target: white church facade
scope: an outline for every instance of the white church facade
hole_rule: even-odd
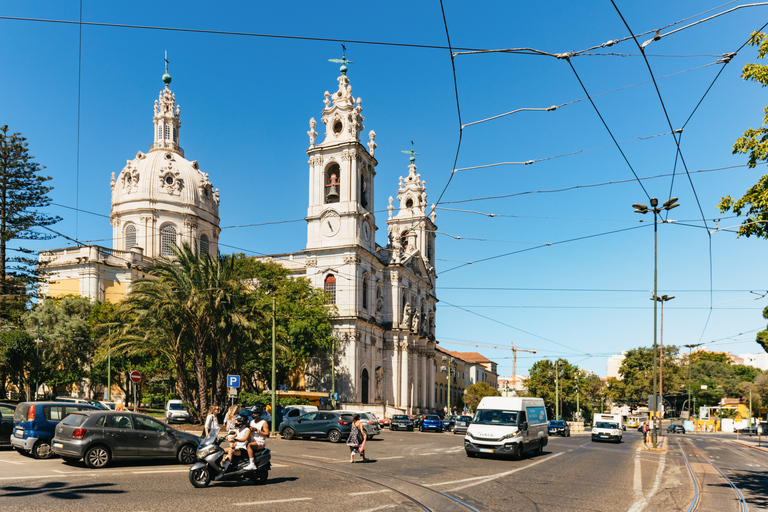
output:
[[[341,403],[363,405],[368,409],[422,413],[436,409],[435,374],[439,365],[435,358],[436,273],[435,268],[435,212],[427,206],[426,185],[418,173],[412,153],[405,177],[400,177],[396,198],[389,197],[387,221],[388,242],[385,248],[376,244],[375,176],[377,167],[375,133],[371,130],[364,145],[359,138],[364,131],[361,100],[352,96],[346,66],[342,66],[336,93],[326,92],[321,120],[326,132],[320,137],[315,120],[310,120],[308,159],[307,247],[299,252],[268,257],[290,269],[293,276],[307,278],[314,286],[324,289],[339,311],[333,322],[338,345],[335,354],[321,354],[306,366],[304,380],[307,391],[331,391],[331,363],[335,355],[335,387]],[[113,247],[83,246],[41,252],[39,259],[47,264],[48,280],[41,284],[42,296],[57,296],[72,293],[100,300],[119,301],[130,291],[130,283],[143,276],[156,257],[169,254],[171,245],[188,243],[216,255],[219,238],[219,193],[195,161],[187,160],[179,142],[181,112],[169,87],[172,78],[165,72],[163,90],[155,103],[153,121],[154,141],[147,153],[140,152],[111,180]]]

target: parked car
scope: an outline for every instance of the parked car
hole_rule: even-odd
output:
[[[166,420],[169,424],[174,422],[183,423],[189,420],[190,416],[188,411],[183,406],[182,400],[172,399],[167,401],[165,408],[165,416]]]
[[[550,420],[548,423],[548,436],[559,435],[565,437],[570,435],[570,428],[566,421],[562,420]]]
[[[414,415],[416,416],[411,416],[412,420],[413,420],[414,426],[415,428],[419,428],[422,420],[425,415]]]
[[[379,425],[381,429],[388,427],[390,427],[391,423],[391,418],[386,418],[384,417],[379,419]]]
[[[337,443],[349,436],[353,415],[346,411],[318,411],[306,414],[294,419],[283,420],[278,428],[278,432],[284,439],[320,437],[327,438],[330,442]]]
[[[410,416],[406,415],[395,415],[390,418],[390,430],[399,430],[414,431],[414,423]]]
[[[180,463],[189,465],[195,462],[197,448],[201,440],[195,435],[174,429],[162,422],[147,415],[125,411],[83,411],[70,414],[57,424],[51,450],[66,462],[75,462],[83,458],[87,467],[96,469],[103,468],[112,460],[144,458],[176,458]]]
[[[380,434],[380,429],[378,420],[374,414],[370,412],[348,411],[342,411],[353,415],[355,414],[359,414],[364,427],[366,435],[368,439],[373,439],[376,435]]]
[[[106,408],[105,410],[115,410],[117,402],[111,401],[100,401],[98,402]]]
[[[11,437],[13,430],[13,419],[16,405],[12,404],[0,403],[0,445],[11,445]]]
[[[437,432],[443,432],[443,425],[441,420],[439,416],[435,415],[424,415],[419,425],[419,431],[428,430],[434,430]]]
[[[90,405],[98,409],[107,410],[110,408],[101,402],[96,400],[91,400],[77,397],[63,396],[59,396],[54,399],[54,401],[59,402],[65,402]]]
[[[472,416],[468,415],[463,415],[457,417],[453,430],[454,434],[464,434],[467,432],[468,428],[472,421]]]
[[[674,424],[667,427],[667,432],[670,433],[686,433],[686,431],[683,425],[681,424]]]
[[[48,458],[52,456],[51,441],[54,436],[55,427],[62,420],[74,412],[99,409],[92,405],[77,403],[51,402],[21,402],[16,408],[14,414],[14,431],[11,437],[11,443],[18,452],[29,452],[36,458]]]
[[[452,415],[452,416],[440,418],[443,426],[443,430],[448,431],[452,431],[455,425],[455,422],[457,417],[456,415]]]

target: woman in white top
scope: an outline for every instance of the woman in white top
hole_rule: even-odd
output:
[[[253,418],[249,425],[251,432],[251,439],[247,446],[247,450],[250,461],[249,465],[244,469],[255,469],[254,452],[265,448],[265,441],[268,436],[270,431],[267,422],[261,418],[264,412],[263,407],[259,403],[252,408]]]
[[[219,411],[219,406],[214,405],[209,408],[209,413],[206,419],[204,428],[205,432],[204,438],[208,436],[210,432],[214,427],[219,428],[218,421],[216,416]]]

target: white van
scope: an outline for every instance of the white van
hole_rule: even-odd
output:
[[[297,418],[305,414],[318,411],[318,407],[310,405],[290,405],[282,408],[282,419],[283,421]]]
[[[598,441],[602,440],[613,441],[620,444],[622,440],[622,416],[619,414],[607,414],[597,413],[593,415],[592,437],[592,441]]]
[[[537,454],[541,454],[548,441],[547,418],[544,401],[540,398],[508,397],[483,397],[477,408],[464,440],[464,445],[467,456],[473,457],[480,453],[507,455],[517,459],[523,452],[534,450]]]

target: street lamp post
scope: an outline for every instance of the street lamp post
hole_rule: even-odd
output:
[[[442,360],[449,363],[447,372],[448,380],[448,385],[447,408],[447,415],[450,415],[452,410],[451,407],[451,381],[452,367],[454,362],[454,358],[450,356],[450,359],[443,355]]]
[[[638,203],[632,205],[636,213],[645,214],[651,211],[654,215],[654,284],[653,297],[657,297],[657,229],[658,225],[657,218],[659,213],[664,210],[670,210],[679,206],[677,202],[677,198],[673,197],[664,202],[662,207],[658,207],[658,199],[652,197],[650,201],[651,207]],[[657,361],[656,357],[657,345],[657,301],[654,299],[654,317],[653,350],[653,400],[652,409],[653,417],[652,444],[653,448],[657,448],[657,437],[658,433],[657,422],[657,410],[658,394],[656,378]]]
[[[664,302],[671,300],[675,298],[674,296],[663,295],[659,297],[655,295],[650,300],[654,300],[661,302],[660,329],[660,335],[659,342],[660,340],[659,359],[659,392],[663,399],[662,372],[663,374],[663,312]]]
[[[39,331],[40,327],[40,323],[38,320],[37,327],[37,338],[35,339],[36,347],[37,364],[36,369],[36,382],[34,394],[34,398],[36,401],[38,397],[39,383],[39,368],[40,364],[39,351],[39,347],[42,342],[42,339],[40,339]]]

